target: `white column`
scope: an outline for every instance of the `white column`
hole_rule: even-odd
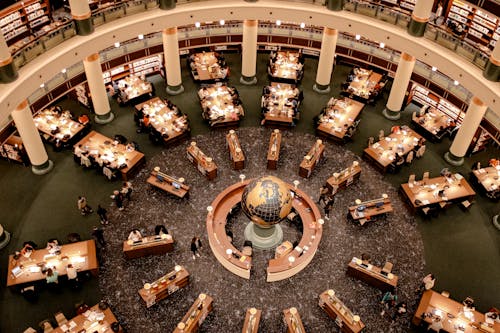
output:
[[[498,82],[500,79],[500,42],[497,42],[493,51],[492,52],[483,72],[483,76],[489,80],[491,81]]]
[[[324,27],[320,55],[318,64],[317,69],[316,81],[313,86],[313,90],[319,93],[329,93],[330,91],[331,76],[333,69],[335,56],[335,52],[337,41],[338,35],[338,31],[335,29]]]
[[[8,83],[14,81],[18,76],[17,70],[14,65],[10,50],[8,46],[2,33],[0,31],[0,82]]]
[[[33,173],[40,175],[48,173],[53,167],[53,162],[49,159],[46,151],[37,128],[35,125],[27,100],[24,100],[11,114],[11,115],[22,140],[32,166]]]
[[[163,38],[163,42],[166,77],[167,79],[167,86],[166,90],[168,94],[173,95],[181,94],[184,90],[182,82],[180,59],[178,42],[177,27],[170,27],[172,28],[163,29],[162,34]]]
[[[479,98],[473,97],[464,117],[463,122],[457,133],[449,150],[444,156],[446,161],[451,164],[456,166],[463,165],[464,157],[488,107]]]
[[[4,34],[0,34],[0,63],[2,63],[7,60],[11,58],[11,53],[3,35]]]
[[[79,35],[87,35],[91,34],[94,30],[91,18],[91,12],[88,0],[69,0],[71,12],[72,17],[75,23],[78,36]]]
[[[427,22],[431,16],[433,4],[435,2],[432,0],[417,0],[414,8],[412,14],[412,18],[417,20],[418,21],[422,22]]]
[[[256,72],[257,50],[258,20],[244,20],[243,28],[242,49],[242,75],[240,79],[240,83],[250,85],[257,83]]]
[[[96,123],[103,124],[109,123],[114,119],[114,115],[111,111],[108,97],[104,83],[102,70],[98,52],[85,58],[83,62],[88,85],[95,114],[96,114],[95,119]]]
[[[385,117],[391,120],[396,120],[400,118],[400,112],[405,98],[408,85],[412,74],[416,59],[412,56],[404,52],[403,52],[400,59],[395,75],[387,103],[386,108],[382,111]]]

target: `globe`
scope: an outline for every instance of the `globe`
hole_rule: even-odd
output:
[[[271,176],[264,176],[250,182],[243,191],[241,203],[242,209],[251,220],[260,227],[264,228],[268,228],[284,219],[290,212],[292,208],[292,198],[290,190],[287,184],[277,177]]]

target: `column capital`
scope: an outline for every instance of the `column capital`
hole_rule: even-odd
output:
[[[90,55],[85,58],[85,61],[90,62],[96,61],[99,60],[99,53],[95,53]]]
[[[6,59],[0,60],[0,67],[5,66],[12,63],[13,61],[13,57],[11,56]]]
[[[414,61],[417,59],[415,57],[405,52],[402,52],[401,55],[401,59],[405,60],[403,61],[409,61],[407,62]]]
[[[21,111],[27,108],[28,106],[28,100],[26,99],[24,100],[16,107],[15,111]]]
[[[325,27],[324,28],[324,33],[330,36],[338,35],[338,30],[333,28]]]
[[[162,33],[166,35],[170,35],[177,34],[177,27],[169,27],[171,28],[166,28],[162,30]]]
[[[244,21],[244,25],[250,27],[254,27],[258,25],[258,20],[249,19],[245,19]]]
[[[480,107],[484,106],[485,105],[478,97],[474,96],[471,101],[474,104]]]
[[[489,58],[489,61],[496,66],[500,66],[500,59],[495,59],[494,54],[491,54]]]
[[[416,13],[412,13],[411,18],[413,20],[420,23],[427,23],[429,21],[429,17],[425,18],[426,17],[420,17],[416,15],[414,14]]]

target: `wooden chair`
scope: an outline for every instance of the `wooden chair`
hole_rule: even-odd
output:
[[[442,296],[449,298],[450,294],[448,291],[444,291],[444,289],[441,293]]]
[[[414,153],[415,152],[411,151],[407,154],[406,158],[406,162],[407,164],[411,164],[414,158]]]
[[[374,137],[369,137],[368,140],[368,148],[372,146],[374,143]]]
[[[413,188],[415,180],[415,174],[411,174],[408,179],[408,184],[410,188]]]
[[[461,206],[465,209],[468,209],[471,205],[472,204],[469,200],[465,200],[461,202]]]
[[[40,327],[43,333],[48,333],[53,331],[54,329],[49,319],[46,319],[39,323],[39,327]]]
[[[382,270],[382,272],[389,273],[391,273],[393,266],[394,265],[390,262],[386,262],[383,267]]]
[[[37,333],[37,331],[31,327],[30,327],[26,329],[23,333]]]
[[[425,180],[429,179],[430,172],[429,174],[428,170],[427,172],[424,172],[423,175],[423,180]]]
[[[379,141],[380,141],[384,139],[385,135],[384,130],[380,130],[379,133],[379,137],[378,135]]]

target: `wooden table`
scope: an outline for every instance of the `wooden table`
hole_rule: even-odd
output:
[[[270,137],[269,145],[267,155],[267,169],[276,170],[278,164],[280,152],[281,142],[282,136],[281,132],[277,129],[272,132],[272,133]]]
[[[158,235],[143,237],[142,241],[135,243],[131,240],[127,240],[123,242],[123,253],[127,259],[133,259],[142,257],[150,255],[161,255],[173,251],[174,247],[174,240],[172,236],[168,234],[165,234],[160,236]]]
[[[190,187],[182,182],[182,181],[171,176],[165,174],[159,171],[153,170],[147,180],[147,183],[164,191],[182,199],[182,198],[189,197],[189,193]]]
[[[349,167],[339,172],[333,174],[332,177],[328,178],[326,182],[326,185],[330,192],[331,193],[336,193],[340,189],[344,189],[358,181],[360,177],[361,172],[361,168],[358,162],[354,161],[351,167]]]
[[[131,151],[127,150],[126,146],[122,144],[114,144],[113,140],[95,131],[92,131],[73,146],[76,147],[81,145],[82,149],[88,152],[88,156],[97,161],[100,159],[105,162],[110,162],[109,167],[112,169],[119,169],[123,180],[127,180],[133,177],[142,167],[145,163],[145,157],[143,153],[135,150]]]
[[[22,255],[16,260],[13,255],[9,255],[7,282],[7,286],[10,287],[41,280],[45,280],[46,276],[42,273],[39,265],[45,265],[46,267],[55,268],[60,276],[66,275],[66,271],[67,265],[71,263],[79,272],[88,271],[97,276],[98,271],[98,263],[96,255],[96,249],[94,239],[85,241],[62,245],[59,255],[52,254],[46,249],[42,249],[33,251],[30,257],[26,258]],[[13,271],[18,271],[22,273],[15,278]]]
[[[270,62],[269,69],[269,73],[272,78],[296,83],[302,79],[302,76],[297,73],[303,70],[303,65],[300,61],[300,52],[296,51],[277,51],[276,54],[276,58]]]
[[[349,207],[349,216],[352,220],[357,221],[363,226],[366,222],[375,220],[377,217],[384,216],[388,213],[393,212],[393,208],[391,202],[389,198],[380,198],[372,200],[363,202],[354,206]],[[360,207],[365,207],[361,212],[359,209]]]
[[[181,266],[176,266],[174,270],[170,272],[151,283],[146,283],[138,292],[140,296],[145,303],[148,308],[162,300],[166,298],[178,290],[187,286],[189,282],[190,273],[183,267]]]
[[[235,100],[239,100],[239,96],[236,92],[234,87],[229,87],[226,85],[215,84],[200,89],[198,93],[202,110],[202,117],[209,122],[210,126],[215,127],[235,127],[239,125],[240,118],[244,116],[244,111],[241,104],[237,105],[235,104]]]
[[[193,77],[196,81],[205,82],[210,81],[208,82],[218,81],[226,79],[228,74],[228,70],[227,66],[221,67],[219,63],[218,56],[215,52],[205,52],[201,53],[196,53],[191,55],[189,59],[190,59],[191,72]]]
[[[233,170],[240,170],[244,169],[245,165],[245,156],[240,143],[238,137],[234,131],[235,130],[231,130],[226,136],[226,142],[229,152],[231,162]]]
[[[119,93],[118,102],[123,105],[134,99],[136,99],[145,95],[152,97],[153,88],[151,83],[147,81],[143,81],[140,77],[134,75],[130,75],[118,81]]]
[[[319,118],[318,125],[316,129],[318,135],[324,136],[339,142],[343,142],[343,141],[348,129],[358,118],[365,105],[362,103],[349,98],[344,98],[339,100],[335,99],[330,101],[327,107],[323,111]]]
[[[450,127],[450,122],[453,120],[447,116],[436,109],[432,107],[430,107],[427,113],[422,116],[417,116],[415,112],[412,116],[412,124],[420,133],[433,142],[440,142]]]
[[[181,113],[175,105],[172,109],[168,107],[166,102],[162,101],[158,96],[143,103],[135,105],[136,115],[143,114],[149,116],[151,127],[161,135],[164,143],[169,144],[176,142],[189,135],[190,129],[187,115]]]
[[[186,333],[197,332],[205,319],[212,310],[213,298],[205,294],[200,294],[198,298],[194,302],[188,311],[179,323],[173,332],[174,333]],[[181,327],[185,327],[182,330]]]
[[[68,321],[68,323],[60,327],[56,327],[51,333],[65,333],[69,331],[72,332],[112,332],[111,324],[118,322],[117,319],[109,307],[102,311],[99,307],[99,303],[84,313],[77,316]],[[118,332],[121,333],[123,332],[121,325]]]
[[[240,204],[244,188],[252,180],[247,180],[231,185],[219,194],[211,203],[212,211],[207,214],[207,233],[211,250],[219,262],[232,273],[249,280],[251,270],[252,258],[245,255],[233,245],[226,234],[225,228],[228,214],[232,207]],[[317,251],[322,234],[321,213],[312,199],[304,192],[299,189],[293,189],[295,194],[292,204],[293,209],[300,216],[303,227],[302,237],[297,247],[286,255],[276,259],[270,259],[267,269],[267,281],[271,282],[286,279],[298,273],[308,265]],[[226,252],[227,248],[233,252],[229,257]],[[292,255],[295,259],[291,265],[289,259]],[[292,191],[293,185],[288,184],[288,188]]]
[[[355,76],[354,80],[350,82],[347,89],[347,93],[363,100],[369,100],[372,93],[375,89],[375,86],[381,81],[382,75],[372,71],[372,70],[363,69],[359,68],[360,69],[355,69]]]
[[[299,176],[306,178],[310,177],[314,168],[318,165],[321,160],[323,156],[325,147],[321,140],[317,140],[311,148],[307,155],[303,159],[300,165],[299,170]]]
[[[253,308],[249,308],[248,310],[247,308],[244,324],[242,329],[242,333],[258,333],[259,329],[259,325],[262,311],[258,309]]]
[[[395,156],[397,153],[404,157],[412,150],[413,150],[422,137],[412,130],[404,126],[399,132],[393,133],[364,150],[363,157],[376,166],[381,171],[385,173],[391,164],[395,162]]]
[[[333,292],[333,290],[328,290],[320,294],[319,299],[319,306],[327,313],[330,318],[334,319],[341,332],[348,333],[354,333],[361,332],[365,328],[365,324],[360,320],[359,316],[354,315],[352,311],[348,308],[346,306]]]
[[[71,119],[72,115],[69,111],[58,112],[53,109],[46,109],[37,113],[33,118],[35,125],[44,138],[50,141],[55,141],[56,139],[66,144],[79,135],[85,128],[85,126]]]
[[[400,192],[406,200],[409,207],[413,212],[423,208],[428,207],[442,203],[451,203],[466,200],[472,201],[476,193],[461,174],[456,174],[449,178],[442,176],[414,182],[413,184],[406,183],[401,185]],[[443,196],[438,195],[440,191],[445,191]]]
[[[354,277],[370,285],[379,289],[384,292],[394,290],[397,286],[398,280],[398,276],[390,272],[386,272],[389,274],[384,274],[382,268],[368,264],[366,268],[362,263],[361,259],[355,257],[349,262],[346,274],[350,276]]]
[[[211,158],[208,157],[197,147],[195,142],[191,142],[191,145],[187,149],[187,157],[191,162],[198,170],[201,174],[205,176],[210,180],[216,179],[217,173],[217,165],[213,162]]]
[[[454,300],[444,296],[433,290],[426,290],[423,294],[416,312],[412,319],[412,323],[418,326],[423,320],[428,323],[431,323],[432,318],[428,317],[422,318],[423,313],[430,313],[434,316],[442,318],[441,322],[443,326],[442,331],[453,333],[457,332],[455,325],[463,326],[464,330],[461,332],[470,333],[500,332],[500,323],[494,323],[491,327],[483,326],[485,328],[481,328],[481,323],[485,323],[485,315],[477,311],[472,311],[473,317],[473,321],[464,316],[464,305]]]
[[[498,192],[500,187],[500,169],[496,169],[495,167],[488,167],[472,171],[473,180],[477,183],[481,185],[484,191],[491,193]],[[498,198],[498,193],[496,197]]]
[[[284,316],[284,321],[287,327],[287,333],[304,333],[306,332],[300,317],[299,313],[298,313],[296,308],[289,308],[291,309],[287,309],[283,310]]]
[[[280,83],[272,82],[267,88],[271,92],[262,96],[261,103],[264,119],[263,124],[267,126],[279,126],[290,127],[294,125],[294,121],[298,118],[298,111],[300,104],[299,96],[300,92],[294,84]]]

